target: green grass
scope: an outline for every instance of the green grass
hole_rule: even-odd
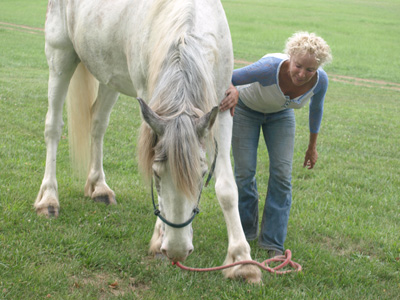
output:
[[[44,122],[47,106],[47,67],[44,52],[44,35],[15,30],[0,24],[0,197],[0,299],[136,299],[396,299],[400,293],[400,227],[400,183],[399,134],[400,130],[399,109],[400,91],[372,88],[331,81],[326,100],[324,117],[318,144],[319,160],[315,169],[311,171],[301,168],[308,140],[307,109],[296,110],[297,128],[293,173],[293,202],[286,246],[303,267],[303,273],[280,276],[263,273],[263,285],[253,286],[240,281],[224,280],[221,273],[190,273],[181,271],[165,261],[155,260],[148,256],[147,251],[155,220],[152,210],[149,190],[138,173],[135,155],[137,129],[140,122],[139,107],[132,99],[122,96],[115,107],[105,140],[104,165],[109,185],[116,191],[118,205],[108,208],[83,196],[83,182],[73,177],[69,166],[68,141],[66,126],[60,143],[57,170],[60,198],[62,210],[58,219],[44,219],[36,216],[33,204],[41,182],[45,165]],[[287,37],[297,30],[316,31],[331,44],[335,60],[327,69],[329,73],[384,80],[400,83],[398,72],[399,55],[399,3],[394,1],[311,1],[305,2],[257,1],[223,1],[232,31],[236,59],[255,60],[267,52],[280,51]],[[204,267],[221,265],[225,257],[227,244],[225,223],[212,188],[206,188],[201,203],[201,213],[194,222],[194,252],[185,263],[190,266]],[[42,27],[46,10],[45,0],[2,1],[0,5],[0,22]],[[268,161],[265,146],[260,144],[258,179],[260,195],[265,195],[268,176]],[[260,262],[266,258],[266,254],[252,241],[252,257]]]
[[[36,0],[32,1],[22,0],[2,0],[0,6],[0,22],[14,23],[33,27],[37,27],[44,28],[47,4],[47,0]]]
[[[295,0],[248,0],[244,1],[234,0],[223,0],[231,29],[235,58],[245,59],[252,61],[259,59],[263,54],[283,51],[284,45],[287,38],[297,31],[304,31],[315,32],[324,38],[332,48],[334,63],[326,68],[328,72],[365,78],[378,79],[395,82],[400,82],[400,75],[397,71],[400,67],[400,44],[398,40],[400,33],[400,20],[397,16],[400,12],[400,2],[396,0],[380,1],[358,0],[340,0],[336,1],[324,0],[312,0],[300,3]]]

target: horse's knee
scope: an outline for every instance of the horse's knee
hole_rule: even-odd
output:
[[[64,123],[62,120],[56,120],[55,118],[51,118],[47,117],[46,120],[44,133],[45,141],[48,142],[51,140],[55,140],[54,139],[58,141],[60,139]]]
[[[238,205],[238,194],[237,187],[234,181],[232,182],[227,180],[221,179],[223,180],[217,180],[215,187],[217,197],[223,210],[230,210]]]

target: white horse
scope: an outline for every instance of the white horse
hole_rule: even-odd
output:
[[[231,167],[230,154],[232,119],[229,112],[218,113],[218,99],[222,99],[231,79],[233,64],[233,57],[230,33],[221,2],[213,0],[49,0],[45,28],[45,50],[49,68],[48,100],[49,104],[45,127],[45,138],[47,149],[45,174],[34,206],[38,214],[57,217],[60,209],[58,197],[56,174],[56,154],[63,124],[62,115],[63,104],[68,92],[69,138],[76,162],[88,170],[85,194],[96,201],[115,204],[115,194],[106,183],[103,169],[102,146],[111,111],[120,93],[145,99],[149,103],[139,100],[143,117],[139,140],[139,161],[146,176],[155,179],[161,216],[157,220],[149,251],[156,253],[162,253],[174,261],[183,261],[193,250],[191,224],[178,229],[167,224],[181,224],[191,217],[201,190],[204,175],[207,171],[207,157],[213,157],[214,138],[219,148],[215,171],[215,190],[226,220],[229,242],[225,264],[251,259],[249,246],[243,232],[238,211],[238,194]],[[227,278],[243,277],[252,282],[261,281],[261,273],[256,266],[242,265],[224,271]],[[166,225],[160,219],[168,220]]]

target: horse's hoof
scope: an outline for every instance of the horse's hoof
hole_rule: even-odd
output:
[[[106,195],[101,195],[93,198],[94,201],[96,202],[105,203],[107,205],[117,204],[114,196]]]
[[[37,208],[36,211],[37,215],[42,216],[44,216],[48,218],[57,218],[59,214],[59,207],[54,206],[52,205],[48,205],[50,206],[45,206]]]
[[[226,278],[237,279],[244,279],[247,283],[256,284],[261,284],[262,282],[262,277],[261,270],[257,267],[253,265],[242,265],[240,266],[239,266],[223,270],[224,275]]]

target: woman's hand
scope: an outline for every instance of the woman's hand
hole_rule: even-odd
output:
[[[317,141],[318,133],[310,133],[309,144],[308,148],[306,152],[303,167],[307,167],[309,169],[313,169],[313,168],[316,163],[318,158],[317,145]]]
[[[219,106],[220,111],[222,112],[227,110],[230,109],[230,112],[232,117],[234,116],[235,106],[237,105],[239,97],[239,93],[235,86],[234,87],[232,83],[228,89],[227,89],[225,93],[225,97],[221,102]]]
[[[313,169],[313,168],[317,161],[318,157],[318,153],[315,147],[311,148],[308,148],[307,152],[306,150],[305,158],[304,162],[303,167],[307,167],[309,169]]]

